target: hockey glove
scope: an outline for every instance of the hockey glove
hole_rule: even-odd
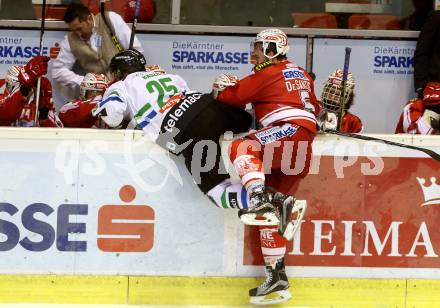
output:
[[[329,129],[334,130],[338,129],[337,128],[337,117],[336,113],[330,112],[326,111],[328,110],[322,109],[317,118],[317,122],[318,130],[324,132]]]
[[[53,109],[52,88],[50,81],[45,77],[41,77],[40,93],[39,104],[39,118],[42,120],[48,119],[47,118],[49,111]]]
[[[18,79],[21,85],[28,87],[34,87],[39,77],[43,76],[47,73],[49,57],[43,56],[36,56],[29,61],[23,68],[18,75]]]
[[[440,114],[428,109],[427,108],[424,112],[422,117],[425,123],[426,123],[435,130],[436,129],[438,130],[440,127]]]
[[[52,91],[52,87],[50,82],[46,77],[42,77],[41,80],[40,93],[40,97],[39,108],[46,108],[51,109],[53,108]]]
[[[213,85],[213,90],[212,94],[215,100],[218,96],[226,87],[233,86],[239,81],[238,77],[234,75],[232,75],[222,74],[215,78]]]
[[[338,118],[336,114],[332,112],[328,112],[327,115],[325,122],[325,128],[328,129],[335,130],[339,129],[337,127]]]

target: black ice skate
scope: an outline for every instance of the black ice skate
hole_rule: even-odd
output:
[[[239,209],[238,215],[242,222],[248,225],[259,225],[263,226],[270,225],[277,225],[279,222],[277,210],[275,206],[269,202],[269,199],[263,185],[258,185],[253,188],[251,188],[251,192],[249,196],[249,208],[245,209]]]
[[[288,290],[289,284],[287,276],[285,272],[284,262],[277,262],[275,269],[270,265],[265,267],[267,277],[265,282],[261,285],[255,288],[249,290],[250,302],[251,304],[260,305],[268,305],[280,303],[289,300],[292,296]]]
[[[288,240],[292,240],[293,237],[296,231],[299,227],[304,216],[307,206],[306,200],[297,200],[292,196],[286,195],[279,192],[275,192],[272,196],[272,202],[277,208],[279,214],[279,218],[280,222],[278,226],[278,233],[284,237]]]

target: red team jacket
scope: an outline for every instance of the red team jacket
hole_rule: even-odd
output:
[[[0,126],[8,126],[31,127],[34,125],[36,107],[35,102],[32,95],[29,104],[26,98],[21,93],[19,88],[17,88],[10,94],[6,92],[0,96]],[[39,119],[38,127],[64,127],[56,114],[54,107],[48,111],[47,119]]]
[[[6,90],[0,97],[0,126],[11,126],[20,116],[23,109],[27,102],[26,98],[21,94],[19,88],[16,88],[10,95]]]
[[[18,86],[10,94],[6,89],[4,93],[0,95],[0,126],[9,126],[30,127],[34,126],[36,107],[35,96],[31,94],[28,99],[22,95]],[[42,120],[42,113],[40,110],[40,118],[38,124],[39,127],[64,127],[56,114],[53,104],[51,93],[52,92],[49,80],[42,82],[42,87],[44,86],[49,87],[44,90],[48,93],[46,98],[40,97],[40,105],[44,104],[49,109],[46,118]]]
[[[62,106],[59,112],[59,118],[63,123],[65,127],[87,128],[91,128],[93,127],[97,128],[101,127],[98,118],[92,115],[92,111],[93,109],[101,98],[101,95],[93,99],[87,100],[76,100],[68,103]]]
[[[254,103],[256,119],[265,127],[281,122],[287,122],[299,125],[314,133],[316,132],[316,115],[321,111],[321,106],[314,93],[313,86],[313,80],[305,70],[287,60],[275,64],[269,65],[239,81],[236,85],[228,87],[221,92],[217,99],[222,102],[236,106],[243,106],[250,102]]]
[[[403,112],[401,115],[395,131],[395,133],[420,134],[426,135],[433,134],[434,132],[433,128],[422,119],[425,108],[423,100],[416,99],[408,102],[408,103],[404,108]]]
[[[363,128],[363,125],[361,119],[355,115],[347,111],[346,111],[342,119],[341,128],[341,132],[352,133],[358,133],[362,132]]]

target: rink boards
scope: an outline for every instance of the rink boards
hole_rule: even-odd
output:
[[[247,305],[247,289],[260,284],[263,273],[256,229],[243,227],[236,217],[236,211],[216,208],[199,192],[180,159],[171,156],[145,138],[139,131],[29,129],[1,128],[0,133],[1,174],[0,180],[0,302],[115,303],[148,304],[228,305],[237,306]],[[308,201],[309,207],[300,230],[288,248],[286,263],[294,297],[286,306],[341,305],[345,306],[382,305],[400,307],[412,305],[431,307],[439,303],[440,231],[437,226],[439,220],[440,190],[439,163],[420,152],[371,142],[320,135],[314,141],[314,158],[310,174],[299,186],[295,196]],[[440,137],[388,136],[379,137],[440,151]]]

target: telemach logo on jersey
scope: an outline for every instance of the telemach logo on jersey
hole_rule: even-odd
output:
[[[184,117],[186,113],[192,110],[193,103],[199,100],[202,95],[201,93],[193,93],[187,95],[180,99],[178,103],[174,105],[166,115],[163,121],[164,124],[163,129],[168,132],[172,132],[173,128],[181,125],[185,122]]]
[[[344,170],[344,178],[338,177],[333,165],[332,157],[321,158],[319,172],[308,176],[301,182],[295,194],[299,199],[307,199],[308,208],[300,227],[288,247],[286,262],[291,266],[321,266],[413,268],[440,268],[440,230],[437,225],[440,220],[440,188],[437,162],[429,158],[411,157],[383,157],[383,171],[375,175],[366,175],[361,172],[360,165],[366,161],[368,157],[359,157],[358,161]],[[244,264],[263,264],[258,242],[259,235],[255,228],[245,228]]]

